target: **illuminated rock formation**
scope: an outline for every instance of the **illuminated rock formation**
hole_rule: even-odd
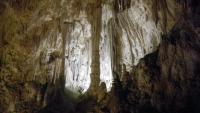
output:
[[[55,80],[62,72],[66,78],[66,87],[74,91],[85,92],[89,88],[90,84],[94,84],[98,86],[101,82],[106,82],[108,92],[111,88],[113,77],[117,75],[122,77],[124,71],[131,71],[132,67],[138,63],[141,58],[150,53],[156,50],[160,42],[160,38],[162,34],[170,29],[175,20],[172,20],[177,16],[175,11],[158,10],[157,12],[153,12],[152,7],[155,1],[151,2],[144,0],[140,0],[136,1],[132,0],[127,0],[123,1],[117,0],[116,1],[106,0],[101,2],[93,1],[87,1],[82,2],[76,1],[63,0],[55,4],[51,4],[48,9],[47,7],[48,13],[42,13],[42,18],[35,20],[37,25],[46,22],[54,22],[55,25],[52,26],[45,37],[48,37],[41,42],[39,48],[37,50],[36,58],[40,57],[42,50],[46,55],[46,61],[50,57],[50,53],[54,51],[59,51],[63,56],[59,58],[54,62],[44,66],[51,71],[46,74]],[[174,9],[178,8],[172,4],[174,2],[170,1],[167,3],[167,9]],[[168,17],[169,22],[167,23],[162,14]],[[37,68],[35,72],[39,72],[40,67],[36,66]],[[65,62],[63,67],[61,61]],[[156,18],[160,18],[155,21],[155,14]],[[60,10],[56,9],[58,6]]]

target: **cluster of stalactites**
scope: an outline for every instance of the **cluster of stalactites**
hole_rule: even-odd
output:
[[[131,0],[114,0],[113,7],[114,5],[114,9],[117,13],[120,12],[121,12],[131,7]]]
[[[59,73],[63,73],[66,77],[66,88],[82,92],[86,92],[90,85],[94,78],[101,82],[105,82],[108,91],[111,89],[114,75],[117,74],[122,75],[126,71],[130,72],[133,66],[137,64],[145,55],[155,51],[160,42],[160,35],[164,32],[163,28],[165,27],[170,28],[173,24],[174,19],[168,19],[173,17],[176,13],[171,11],[175,7],[172,1],[160,0],[162,1],[154,0],[152,1],[144,0],[86,0],[82,1],[74,0],[75,1],[67,0],[61,0],[61,2],[57,8],[50,8],[57,4],[51,4],[51,7],[45,7],[47,11],[41,16],[42,11],[37,11],[41,13],[37,15],[42,17],[37,20],[32,20],[33,25],[55,21],[55,25],[59,26],[59,30],[55,32],[52,27],[46,37],[46,41],[41,42],[36,54],[36,57],[40,57],[40,52],[43,51],[58,50],[63,54],[62,58],[45,66],[49,70],[55,68],[49,75],[53,78],[58,78]],[[36,67],[36,71],[41,68],[39,62]],[[159,9],[164,5],[166,9]],[[57,39],[55,34],[60,34]],[[63,65],[62,70],[58,65]],[[101,83],[95,83],[97,86]],[[152,9],[155,9],[155,13]],[[48,54],[46,58],[49,58]],[[57,66],[60,69],[56,69]],[[52,77],[56,75],[56,77]],[[55,71],[60,70],[62,71]]]

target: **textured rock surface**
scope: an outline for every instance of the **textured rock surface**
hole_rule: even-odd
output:
[[[193,108],[198,110],[198,102],[194,99],[199,97],[199,82],[198,78],[199,56],[199,30],[198,25],[199,21],[198,2],[191,0],[187,2],[183,0],[81,0],[2,0],[0,3],[0,87],[0,112],[5,113],[9,112],[24,113],[38,112],[41,108],[46,107],[41,112],[59,112],[67,112],[74,113],[76,108],[71,101],[66,100],[66,96],[72,98],[77,97],[73,92],[85,93],[89,89],[96,96],[88,101],[83,99],[78,105],[78,112],[87,111],[87,107],[94,107],[93,112],[111,112],[115,113],[120,112],[126,113],[131,112],[147,112],[140,109],[144,108],[150,111],[168,112],[169,111],[178,112],[188,108]],[[172,26],[179,21],[171,31]],[[186,103],[183,98],[189,98]],[[107,96],[106,91],[111,91]],[[171,34],[168,36],[162,36],[165,34]],[[187,93],[192,91],[192,94]],[[109,106],[106,109],[105,105]],[[153,54],[147,55],[153,52]]]
[[[66,88],[70,89],[76,92],[85,92],[89,87],[92,79],[97,86],[102,82],[106,82],[108,92],[111,88],[113,77],[117,74],[122,75],[125,70],[131,72],[132,66],[137,64],[139,60],[149,53],[155,51],[160,41],[161,34],[170,29],[174,22],[173,18],[178,17],[178,11],[173,9],[181,9],[176,6],[174,1],[168,1],[167,8],[173,11],[168,11],[159,9],[155,11],[153,9],[154,1],[150,2],[146,0],[128,0],[122,1],[118,0],[114,1],[109,0],[103,1],[87,0],[82,2],[75,0],[76,1],[68,0],[60,0],[56,1],[46,0],[48,1],[43,1],[39,4],[35,5],[37,2],[30,1],[21,3],[20,5],[24,5],[32,8],[29,12],[30,19],[25,26],[25,33],[21,33],[26,36],[27,35],[35,40],[32,41],[37,43],[37,46],[33,46],[31,51],[29,62],[32,62],[33,69],[31,73],[34,75],[31,80],[39,80],[55,82],[60,75],[66,77]],[[18,1],[10,3],[13,4],[13,7],[17,6]],[[32,4],[36,9],[35,10],[27,4]],[[168,24],[163,16],[165,16],[168,14],[167,18]],[[163,3],[158,2],[157,4],[163,5]],[[156,20],[154,19],[156,14]],[[57,55],[53,54],[57,52]]]
[[[66,60],[65,74],[67,78],[68,82],[65,84],[72,89],[85,91],[89,88],[90,82],[90,75],[95,73],[99,76],[98,69],[94,72],[91,70],[97,66],[95,65],[100,65],[100,76],[101,82],[105,82],[107,86],[107,90],[110,90],[113,78],[113,72],[120,74],[123,73],[121,69],[125,68],[129,71],[131,70],[132,66],[137,64],[140,58],[149,53],[154,51],[158,45],[160,41],[160,37],[163,32],[162,25],[165,20],[160,20],[158,25],[153,19],[153,14],[151,10],[151,6],[153,3],[150,4],[145,1],[140,0],[138,1],[133,1],[129,3],[129,7],[116,12],[113,5],[113,1],[106,1],[100,5],[102,11],[98,18],[102,18],[101,21],[101,25],[98,25],[97,28],[93,28],[98,21],[98,19],[94,19],[90,20],[91,13],[84,6],[80,12],[77,12],[78,16],[74,18],[70,18],[72,22],[72,26],[74,26],[69,33],[72,33],[72,35],[68,35],[68,39],[66,39],[66,43],[68,46],[65,54],[68,54]],[[96,48],[99,44],[99,53],[100,56],[96,58],[93,53],[98,51],[91,48]],[[101,37],[97,35],[93,35],[95,31],[92,29],[101,29]],[[100,60],[100,64],[96,63],[92,66],[93,58]],[[99,43],[98,38],[94,43],[92,40],[97,37],[101,38]],[[93,13],[98,8],[93,8]],[[173,17],[175,17],[176,12],[173,12]],[[119,3],[118,3],[119,6],[124,5]],[[171,6],[170,9],[175,7]],[[167,26],[172,26],[171,24]]]
[[[131,73],[126,73],[123,78],[123,82],[116,81],[113,89],[114,91],[113,95],[116,95],[110,100],[114,100],[107,105],[111,107],[111,112],[123,112],[129,113],[133,112],[146,113],[177,113],[181,112],[186,113],[199,113],[199,94],[200,96],[199,87],[199,62],[200,64],[199,55],[199,48],[200,43],[199,36],[196,31],[197,29],[191,25],[190,21],[180,20],[175,26],[172,31],[168,36],[164,38],[160,45],[157,51],[153,53],[148,55],[143,59],[140,62],[136,67],[134,67]],[[116,108],[111,106],[117,106],[117,103],[121,106]],[[114,102],[114,101],[118,100],[118,102]]]

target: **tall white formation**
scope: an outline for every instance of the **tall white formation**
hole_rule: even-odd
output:
[[[112,8],[110,5],[106,4],[102,5],[102,26],[101,30],[100,47],[99,46],[100,54],[100,76],[101,82],[105,82],[107,87],[108,92],[110,90],[112,86],[113,76],[112,68],[112,64],[111,41],[112,39],[110,37],[109,32],[108,28],[109,30],[109,25],[108,23],[110,19],[114,17],[113,13]]]
[[[41,18],[37,20],[35,25],[47,22],[54,22],[58,26],[54,25],[48,32],[44,37],[48,37],[42,41],[36,51],[37,51],[35,56],[36,60],[42,57],[42,62],[46,63],[46,67],[49,71],[48,75],[54,80],[58,77],[61,72],[62,61],[64,61],[64,74],[66,78],[66,82],[65,86],[69,89],[76,92],[86,92],[90,85],[91,81],[92,59],[92,37],[92,24],[88,16],[91,14],[87,8],[87,6],[90,0],[85,0],[82,2],[75,0],[60,0],[60,4],[51,4]],[[108,92],[111,88],[113,79],[115,73],[123,74],[124,69],[129,72],[131,71],[132,67],[138,63],[141,58],[150,53],[155,51],[160,42],[162,32],[163,34],[162,23],[165,20],[161,18],[157,24],[153,16],[152,7],[152,3],[147,0],[132,0],[130,7],[123,9],[123,7],[119,5],[123,10],[116,12],[114,9],[112,0],[105,0],[101,5],[101,26],[99,26],[101,30],[101,34],[99,43],[100,67],[100,78],[101,82],[105,82],[107,87]],[[51,55],[54,51],[63,52],[63,56],[58,58],[54,62],[49,62]],[[36,63],[35,75],[40,75],[36,72],[41,68],[40,64]],[[170,0],[169,6],[175,7]],[[39,14],[39,10],[35,15]],[[163,12],[159,12],[160,15]]]
[[[125,64],[127,71],[131,71],[133,65],[137,65],[137,64],[141,58],[142,58],[147,54],[151,53],[152,52],[156,49],[160,42],[160,39],[162,31],[160,27],[161,26],[156,26],[156,24],[153,20],[151,10],[149,6],[145,5],[142,0],[134,0],[136,1],[132,1],[132,3],[131,8],[119,13],[116,17],[118,21],[117,27],[120,27],[116,29],[113,30],[120,31],[121,33],[120,39],[121,45],[121,56],[122,54],[121,60],[121,64]]]
[[[69,33],[66,38],[65,53],[65,67],[66,83],[66,87],[67,87],[73,90],[78,91],[76,90],[85,92],[89,87],[91,80],[90,81],[91,67],[91,51],[92,47],[91,30],[91,24],[88,22],[86,13],[85,11],[81,11],[79,16],[73,24],[70,29]]]

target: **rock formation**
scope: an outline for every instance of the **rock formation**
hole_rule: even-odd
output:
[[[0,112],[5,113],[71,113],[75,112],[112,113],[144,113],[148,112],[157,113],[198,113],[200,103],[198,102],[199,98],[199,52],[200,48],[199,35],[199,0],[100,0],[1,0],[0,3],[0,100]]]

